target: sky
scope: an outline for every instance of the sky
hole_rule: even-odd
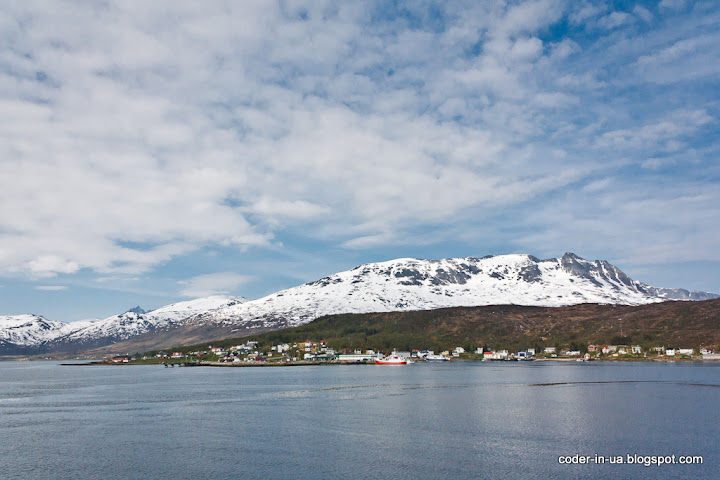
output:
[[[634,279],[656,286],[720,292],[720,3],[713,1],[382,1],[22,1],[0,2],[0,314],[36,313],[60,321],[107,317],[137,305],[147,309],[202,296],[223,294],[253,299],[362,264],[404,257],[433,259],[519,253],[550,259],[571,251],[586,259],[607,259]]]

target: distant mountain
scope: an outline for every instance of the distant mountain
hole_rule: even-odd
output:
[[[0,355],[9,355],[33,353],[42,349],[42,347],[48,340],[53,338],[61,332],[68,324],[60,322],[49,320],[41,316],[32,314],[23,314],[25,315],[7,316],[0,316]]]
[[[458,306],[514,305],[556,307],[587,303],[637,305],[660,302],[675,298],[692,300],[719,297],[713,294],[656,288],[633,280],[605,260],[587,261],[570,252],[560,258],[541,260],[529,255],[510,255],[433,260],[401,259],[364,265],[251,301],[246,301],[224,297],[213,297],[174,304],[147,313],[133,310],[102,320],[73,322],[68,324],[37,318],[0,317],[0,353],[17,352],[77,351],[107,347],[103,351],[137,351],[239,336],[306,324],[321,316],[335,314],[428,310]]]
[[[0,316],[0,355],[23,355],[62,351],[80,351],[117,343],[152,332],[159,329],[177,327],[193,316],[214,309],[234,305],[246,300],[219,296],[205,298],[168,305],[149,312],[137,313],[138,308],[101,320],[83,320],[69,323],[53,321],[36,315]]]
[[[694,291],[690,291],[683,289],[657,288],[642,284],[644,288],[653,294],[661,298],[671,300],[700,301],[720,298],[720,295],[706,292]]]

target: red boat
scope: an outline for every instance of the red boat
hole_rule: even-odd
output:
[[[375,363],[379,365],[405,365],[408,363],[406,359],[402,357],[395,355],[391,355],[386,357],[379,359],[381,358],[375,360]]]

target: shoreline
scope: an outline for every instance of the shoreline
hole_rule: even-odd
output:
[[[157,365],[167,368],[182,367],[279,367],[312,366],[357,365],[376,365],[372,362],[313,361],[275,362],[215,362],[207,361],[185,362],[139,362],[119,363],[96,361],[89,362],[61,363],[60,366],[124,366]],[[473,362],[499,364],[516,363],[523,364],[537,362],[582,363],[709,363],[720,363],[720,359],[686,358],[673,359],[669,358],[660,359],[656,358],[648,358],[596,359],[578,362],[576,358],[540,358],[529,361],[507,361],[501,360],[486,362],[480,359],[466,359],[452,360],[447,363],[456,362]],[[33,360],[25,359],[25,361],[53,361],[51,360]],[[446,362],[436,362],[441,364]]]

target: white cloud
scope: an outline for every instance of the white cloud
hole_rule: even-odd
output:
[[[651,22],[653,19],[653,15],[650,11],[643,7],[639,5],[637,5],[633,10],[634,14],[641,19],[646,22]]]
[[[37,286],[34,288],[38,290],[49,291],[60,291],[68,289],[68,287],[67,286],[57,285],[53,285],[49,286]]]
[[[661,84],[665,84],[688,80],[696,78],[717,76],[720,72],[720,53],[716,47],[720,41],[720,33],[714,32],[681,39],[656,51],[641,56],[637,59],[636,66],[637,70],[642,76],[650,81]]]
[[[652,181],[637,184],[629,190],[621,177],[593,182],[581,191],[569,193],[523,219],[536,230],[517,240],[517,244],[523,249],[534,249],[542,255],[552,254],[554,246],[564,242],[570,250],[587,252],[589,256],[607,258],[619,264],[652,265],[696,261],[720,261],[720,254],[716,247],[720,237],[720,231],[711,225],[720,213],[720,196],[714,186],[695,182],[689,189],[687,185],[664,185],[659,189]]]
[[[665,119],[657,123],[638,127],[610,131],[602,134],[597,140],[597,145],[601,147],[612,147],[624,149],[628,148],[635,149],[639,148],[654,149],[662,151],[675,151],[680,149],[683,145],[679,140],[685,135],[691,134],[704,125],[714,120],[704,111],[680,111],[673,112]]]
[[[719,64],[716,34],[688,23],[633,39],[628,36],[634,16],[591,2],[542,1],[505,3],[449,3],[442,28],[406,28],[405,18],[369,21],[383,12],[355,2],[295,4],[256,2],[199,5],[192,2],[153,2],[138,12],[132,3],[110,2],[93,8],[70,2],[53,6],[19,3],[2,5],[0,36],[0,62],[0,204],[13,206],[0,214],[0,273],[41,277],[91,271],[106,278],[149,271],[176,258],[213,246],[279,248],[282,233],[322,238],[328,244],[361,250],[407,241],[406,232],[426,227],[440,231],[601,178],[611,177],[618,163],[653,166],[653,160],[681,152],[713,117],[713,105],[671,103],[677,96],[635,99],[656,83],[666,84],[712,74]],[[601,25],[614,30],[547,41],[549,30],[564,17],[573,25]],[[637,6],[634,15],[647,21],[649,12]]]
[[[686,0],[662,0],[658,6],[662,9],[666,9],[679,10],[685,7],[686,3]]]
[[[598,25],[605,29],[610,30],[629,23],[633,22],[633,17],[629,14],[625,12],[616,12],[618,11],[610,13],[609,15],[603,17],[598,20]]]
[[[218,273],[208,274],[193,277],[187,280],[178,282],[182,287],[179,293],[182,296],[190,298],[196,298],[214,295],[222,295],[233,294],[237,288],[251,280],[251,276],[242,275],[231,272],[222,272]]]
[[[595,2],[588,2],[585,0],[581,2],[573,2],[573,9],[569,15],[569,19],[572,24],[580,24],[585,23],[589,20],[596,17],[604,12],[606,10]]]

